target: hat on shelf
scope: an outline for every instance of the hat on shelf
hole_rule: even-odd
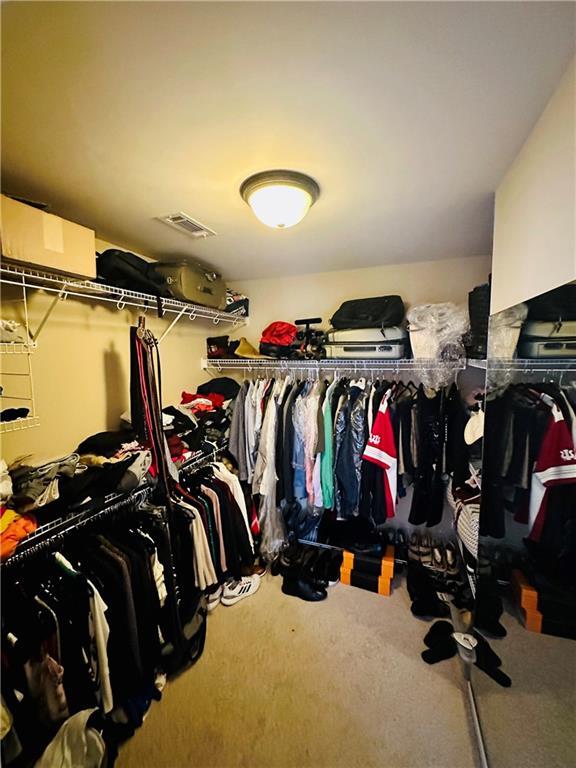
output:
[[[237,357],[251,359],[267,359],[267,356],[261,354],[256,350],[254,346],[250,344],[244,336],[240,340],[239,344],[235,351],[235,356]]]

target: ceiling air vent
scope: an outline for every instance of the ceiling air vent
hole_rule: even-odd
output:
[[[160,217],[160,220],[167,224],[184,232],[194,238],[205,238],[217,235],[214,231],[182,212],[181,212]]]

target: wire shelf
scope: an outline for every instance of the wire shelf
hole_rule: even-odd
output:
[[[35,343],[13,342],[2,342],[0,345],[0,354],[13,354],[28,355],[33,353],[37,346]]]
[[[300,360],[266,359],[210,359],[202,358],[201,365],[203,369],[221,371],[227,369],[253,370],[298,371],[332,371],[341,370],[354,372],[369,371],[390,371],[394,372],[407,371],[428,371],[438,369],[443,370],[448,366],[455,371],[464,370],[466,366],[464,361],[445,361],[421,359],[376,360],[372,359],[345,359]]]
[[[39,426],[40,420],[38,416],[28,416],[28,417],[17,419],[13,421],[5,422],[0,422],[0,433],[5,433],[19,431]]]
[[[0,266],[0,282],[25,288],[40,289],[59,294],[61,299],[71,296],[114,304],[119,310],[130,307],[144,311],[158,307],[158,298],[154,295],[102,284],[68,275],[60,275],[21,267],[13,264],[3,262]],[[199,319],[211,320],[217,326],[221,321],[236,326],[242,324],[244,320],[236,315],[208,307],[185,302],[170,298],[162,298],[160,301],[162,312],[188,316],[190,320]]]
[[[576,358],[563,358],[531,359],[515,358],[511,359],[501,358],[495,358],[487,361],[487,367],[488,371],[513,371],[536,372],[558,372],[567,371],[576,372]]]

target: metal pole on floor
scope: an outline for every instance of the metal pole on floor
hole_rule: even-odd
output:
[[[467,692],[473,724],[480,765],[480,768],[489,768],[489,764],[484,740],[478,711],[473,688],[470,679],[466,679],[465,684]]]

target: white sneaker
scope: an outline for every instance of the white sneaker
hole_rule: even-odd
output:
[[[207,602],[207,608],[208,612],[213,611],[217,606],[220,603],[223,591],[222,586],[218,586],[216,591],[208,595]]]
[[[227,583],[224,587],[223,594],[221,599],[222,605],[229,606],[255,593],[258,589],[260,585],[260,577],[256,574],[249,577],[243,577],[238,581],[232,581]]]

